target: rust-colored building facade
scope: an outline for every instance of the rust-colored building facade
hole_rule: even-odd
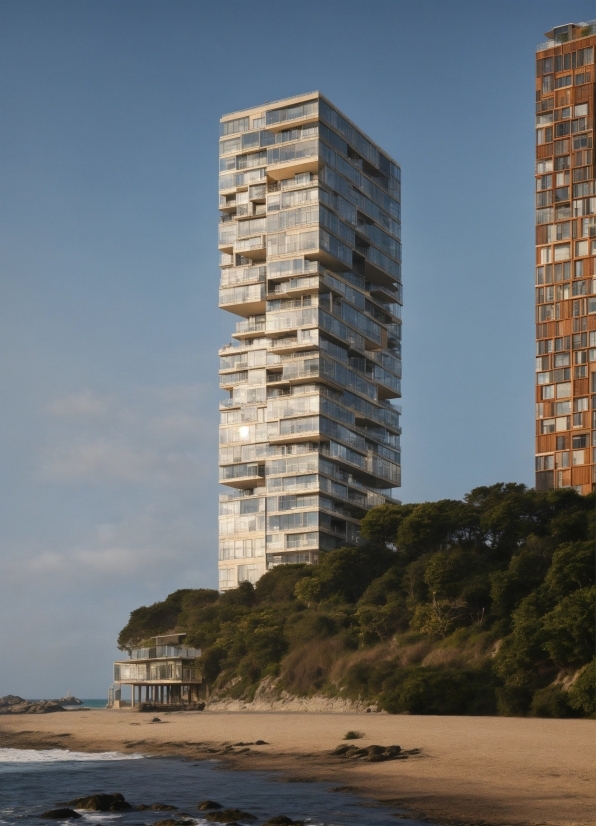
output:
[[[584,495],[596,487],[596,281],[596,196],[594,176],[594,133],[596,21],[556,27],[545,35],[550,39],[537,47],[536,61],[536,409],[536,487],[538,491],[571,486]]]

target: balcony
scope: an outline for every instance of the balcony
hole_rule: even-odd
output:
[[[149,659],[179,658],[188,659],[193,659],[201,656],[201,650],[182,646],[164,645],[166,646],[157,646],[145,648],[132,649],[130,653],[130,659],[134,660]]]
[[[265,335],[265,317],[257,321],[249,318],[244,321],[237,322],[235,332],[232,337],[240,339]]]
[[[220,483],[232,487],[244,489],[264,486],[265,482],[265,465],[256,463],[244,463],[220,467]]]
[[[264,260],[266,255],[266,235],[256,235],[258,236],[235,240],[233,253],[242,255],[252,260]]]
[[[318,291],[320,284],[320,278],[317,276],[312,277],[295,278],[291,278],[287,281],[273,285],[273,290],[269,287],[268,292],[276,295],[291,294],[298,296],[304,294],[312,293],[314,291]]]
[[[166,682],[173,683],[202,683],[202,675],[198,669],[184,666],[181,662],[163,662],[134,664],[123,662],[115,662],[114,667],[114,683],[131,683],[136,685],[146,683],[162,683]]]
[[[319,158],[319,147],[317,139],[309,139],[291,144],[276,146],[267,150],[267,177],[280,181],[307,172],[313,173],[318,172]]]
[[[227,398],[219,401],[219,410],[227,410],[241,407],[241,402],[237,401],[232,398]]]
[[[219,290],[219,306],[224,309],[237,315],[247,316],[245,317],[261,314],[265,312],[265,285],[261,283],[250,285],[224,288]]]
[[[221,275],[220,284],[220,288],[224,288],[242,285],[252,283],[256,283],[265,282],[266,274],[266,266],[261,265],[250,267],[237,267],[224,270]]]
[[[228,373],[224,373],[220,374],[219,386],[223,389],[231,389],[236,385],[245,383],[248,379],[248,374],[246,370],[244,371],[236,371]]]

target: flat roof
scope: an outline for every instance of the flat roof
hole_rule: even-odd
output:
[[[330,106],[334,109],[352,126],[359,132],[381,153],[385,156],[393,163],[401,169],[400,164],[383,148],[376,142],[329,99],[319,91],[317,90],[311,92],[293,96],[274,101],[266,102],[263,104],[242,109],[223,115],[220,119],[220,123],[235,119],[239,115],[254,113],[256,115],[268,110],[280,108],[283,106],[309,101],[315,98],[324,100]]]

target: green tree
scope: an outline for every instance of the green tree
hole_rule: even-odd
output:
[[[592,659],[590,663],[584,667],[569,690],[569,703],[572,708],[586,716],[594,718],[596,715],[596,659]]]
[[[155,603],[149,606],[143,606],[132,611],[129,621],[119,634],[117,643],[120,650],[130,649],[138,645],[144,640],[155,635],[163,634],[176,628],[178,617],[182,609],[182,603],[185,596],[190,593],[190,589],[181,589],[171,594],[163,601]]]

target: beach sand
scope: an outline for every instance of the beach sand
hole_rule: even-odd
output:
[[[69,748],[73,750],[138,752],[177,755],[195,759],[221,757],[235,768],[273,770],[293,779],[322,780],[424,816],[438,823],[457,822],[468,824],[530,824],[534,826],[583,826],[596,823],[594,759],[596,754],[594,721],[476,717],[439,717],[356,713],[238,712],[219,711],[159,713],[162,723],[150,723],[154,714],[120,710],[97,710],[21,716],[0,716],[0,747]],[[328,753],[341,743],[347,730],[362,731],[365,736],[356,745],[399,745],[404,749],[421,749],[421,754],[405,760],[377,763],[343,760]],[[219,752],[224,745],[260,739],[269,743],[239,754]]]

